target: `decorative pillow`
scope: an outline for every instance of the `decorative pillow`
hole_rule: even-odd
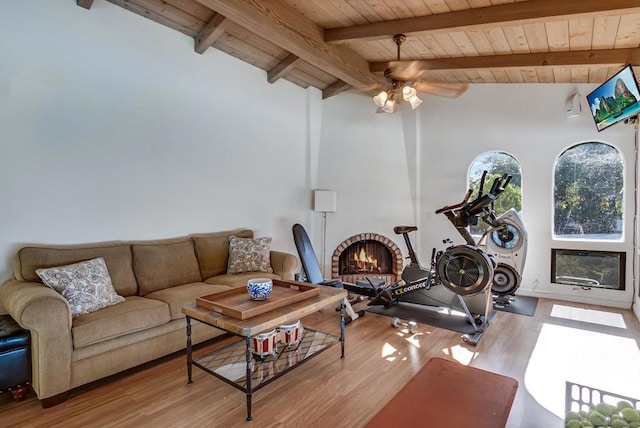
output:
[[[233,236],[229,236],[229,259],[228,263],[227,274],[233,274],[247,272],[273,272],[270,260],[270,248],[272,237],[266,237],[254,239],[248,238],[240,238]]]
[[[126,300],[115,292],[104,259],[100,257],[94,259],[69,265],[36,270],[37,275],[43,280],[44,284],[59,292],[70,304],[73,318],[96,311],[105,307],[119,303]]]

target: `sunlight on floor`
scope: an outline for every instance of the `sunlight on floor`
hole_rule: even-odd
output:
[[[400,338],[403,339],[411,345],[404,352],[398,349],[389,343],[384,343],[381,350],[381,357],[389,362],[400,361],[411,361],[415,362],[420,360],[419,354],[420,350],[420,340],[424,340],[429,333],[411,333],[406,329],[401,329],[394,334]]]
[[[405,339],[405,340],[414,346],[420,349],[420,345],[419,341],[421,337],[424,335],[420,333],[410,334],[405,328],[403,332],[399,332],[396,334]]]
[[[590,323],[614,327],[626,329],[627,327],[621,314],[597,310],[566,306],[564,305],[554,304],[552,308],[550,316],[565,319]]]
[[[463,311],[451,308],[440,307],[430,306],[425,306],[425,310],[426,309],[443,314],[454,316],[462,317],[466,317],[466,315]]]
[[[640,398],[640,350],[634,339],[549,324],[543,324],[542,328],[525,372],[524,381],[527,390],[541,405],[561,418],[565,416],[565,390],[567,381],[625,396]]]
[[[382,358],[387,360],[388,361],[394,361],[396,358],[396,354],[398,353],[397,349],[388,343],[385,343],[382,348],[381,352],[381,356]]]
[[[450,356],[455,360],[465,365],[469,365],[474,358],[478,354],[464,347],[459,345],[455,345],[454,347],[448,348],[443,349],[443,354]]]

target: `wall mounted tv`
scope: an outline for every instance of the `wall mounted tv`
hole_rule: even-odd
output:
[[[640,91],[633,71],[631,65],[627,65],[592,92],[586,96],[591,112],[599,132],[617,123],[636,116],[640,113]]]

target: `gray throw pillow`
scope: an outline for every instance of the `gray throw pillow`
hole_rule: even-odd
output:
[[[118,295],[114,289],[104,259],[100,257],[95,259],[64,266],[36,270],[37,275],[43,280],[44,284],[60,293],[70,304],[73,318],[96,311],[105,307],[125,301],[123,297]]]
[[[248,238],[240,238],[233,236],[229,236],[229,259],[228,263],[227,274],[233,274],[247,272],[264,272],[273,273],[270,260],[270,247],[272,238],[266,237],[254,239]]]

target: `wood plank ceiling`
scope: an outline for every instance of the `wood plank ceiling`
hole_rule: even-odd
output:
[[[445,83],[600,83],[627,64],[640,65],[640,0],[303,0],[107,0],[130,11],[194,38],[194,51],[201,54],[210,48],[218,49],[266,71],[268,81],[272,83],[281,78],[305,88],[311,86],[322,90],[325,98],[351,88],[372,93],[384,80],[381,73],[388,67],[401,71],[410,65],[411,73],[426,81]],[[402,32],[408,36],[401,50],[401,62],[395,62],[397,52],[391,36]],[[90,10],[95,0],[76,0],[78,5]]]

